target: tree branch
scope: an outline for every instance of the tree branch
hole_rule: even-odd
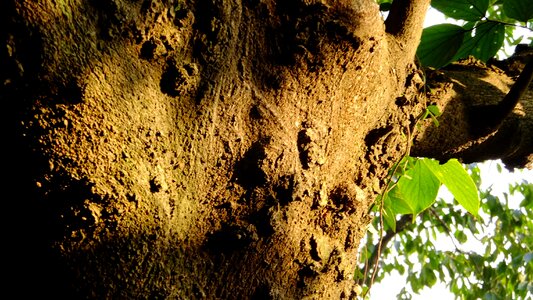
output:
[[[465,252],[458,247],[455,241],[455,237],[454,236],[451,232],[451,230],[448,226],[439,216],[435,211],[433,208],[429,208],[430,213],[434,216],[437,221],[439,221],[439,222],[444,229],[446,233],[450,238],[457,252],[462,253],[460,254],[465,254]]]
[[[408,228],[412,223],[412,215],[403,215],[397,222],[396,227],[396,231],[389,229],[386,233],[381,242],[382,246],[380,247],[385,248],[390,241],[391,241],[394,236]],[[370,258],[365,265],[364,270],[373,270],[375,265],[379,262],[379,251],[376,250],[372,254]],[[369,286],[370,282],[370,276],[364,276],[363,280],[364,280],[365,285]],[[379,268],[377,268],[375,272],[376,273],[378,272]]]
[[[392,4],[390,12],[385,22],[386,28],[386,32],[394,36],[405,50],[408,51],[408,60],[413,58],[420,40],[424,21],[427,10],[429,6],[430,0],[395,0]]]
[[[529,85],[533,78],[533,59],[531,59],[525,66],[520,75],[502,101],[495,105],[475,106],[471,107],[469,116],[470,120],[471,131],[476,137],[488,134],[500,127],[504,120],[513,110],[523,95],[527,90]]]

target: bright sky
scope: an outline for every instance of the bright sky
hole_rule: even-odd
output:
[[[499,174],[496,161],[488,161],[478,165],[481,171],[482,185],[481,189],[485,189],[491,186],[494,195],[501,195],[508,190],[509,184],[519,182],[526,180],[533,183],[533,170],[517,170],[512,173],[505,169]],[[382,282],[375,284],[372,288],[370,295],[370,300],[381,300],[396,299],[396,295],[401,291],[405,284],[405,277],[394,271],[393,274],[385,278]],[[445,284],[439,282],[431,288],[426,288],[418,295],[413,295],[412,300],[424,300],[428,299],[435,300],[442,300],[455,299],[453,294],[451,294]],[[434,9],[429,9],[424,26],[424,27],[444,23],[450,23],[454,20],[446,20],[442,14]],[[533,37],[533,33],[525,29],[516,29],[515,34],[520,35],[524,35],[523,41],[528,41],[527,38]],[[453,244],[449,240],[444,238],[441,244],[442,248],[453,248]],[[517,205],[521,199],[514,197],[510,197],[510,205]],[[515,49],[506,49],[507,53],[512,54]],[[479,245],[468,245],[468,242],[464,247],[476,247]]]

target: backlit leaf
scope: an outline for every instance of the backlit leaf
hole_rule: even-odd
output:
[[[465,31],[462,27],[451,24],[439,24],[424,29],[422,35],[420,44],[417,50],[417,55],[422,65],[439,68],[451,62],[463,43]]]
[[[391,199],[388,195],[390,192],[385,196],[383,210],[383,217],[385,225],[389,228],[396,232],[396,213],[393,209],[392,206]]]
[[[479,20],[484,17],[489,5],[489,0],[432,0],[431,5],[436,9],[440,11],[447,16],[451,17],[455,19],[460,19],[470,21],[474,21]]]
[[[522,22],[526,22],[531,19],[533,19],[533,0],[506,0],[503,4],[503,8],[504,12],[508,17],[513,18],[517,20]]]
[[[421,275],[421,279],[424,285],[431,287],[436,283],[437,279],[433,269],[430,266],[426,265],[422,268]]]
[[[477,217],[480,204],[479,194],[478,196],[477,188],[472,179],[463,166],[455,159],[451,159],[446,163],[441,165],[437,161],[430,159],[421,160],[438,179],[442,183],[445,185],[455,198],[465,209],[473,215]]]
[[[483,61],[486,61],[494,56],[503,45],[505,34],[505,27],[503,24],[494,22],[479,22],[475,29],[474,35],[470,35],[466,34],[463,43],[452,60],[453,61],[467,57],[471,55]]]
[[[419,160],[417,160],[413,168],[406,171],[404,175],[398,180],[397,187],[395,194],[399,199],[393,202],[392,204],[394,211],[405,213],[408,209],[411,214],[418,214],[433,204],[436,198],[440,184],[439,180],[435,177],[429,168]]]

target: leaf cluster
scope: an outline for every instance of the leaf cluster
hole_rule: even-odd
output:
[[[417,293],[426,287],[431,287],[439,281],[446,282],[451,292],[461,299],[528,299],[533,296],[533,183],[523,182],[510,185],[509,192],[500,197],[495,196],[490,188],[481,192],[481,209],[478,218],[459,208],[456,203],[437,201],[427,210],[421,213],[416,221],[397,233],[392,241],[393,247],[385,247],[383,253],[384,257],[380,265],[381,272],[375,277],[377,282],[395,270],[406,277],[407,285],[398,295],[398,299],[410,299],[413,293]],[[480,184],[479,169],[475,166],[471,166],[470,171],[477,185]],[[521,202],[513,208],[509,202],[512,195]],[[452,247],[442,247],[442,239],[451,240]],[[368,240],[375,238],[375,234],[368,233]],[[366,246],[365,251],[372,252],[374,248]]]
[[[443,164],[433,159],[412,157],[405,155],[391,170],[390,177],[384,192],[376,201],[381,202],[380,212],[387,228],[396,231],[396,219],[398,215],[412,214],[414,219],[419,214],[428,208],[436,201],[439,190],[442,185],[446,186],[461,206],[473,215],[477,217],[480,201],[475,184],[461,163],[457,159],[452,159]],[[441,113],[436,106],[430,105],[418,119],[423,121],[430,118],[436,126],[440,126],[437,118]]]
[[[400,162],[403,166],[399,169],[401,173],[394,187],[383,195],[384,207],[383,215],[386,225],[394,231],[396,231],[396,216],[399,214],[413,214],[414,217],[431,206],[436,200],[441,185],[446,186],[458,202],[469,212],[473,215],[477,217],[480,201],[478,195],[477,189],[473,181],[462,165],[456,159],[452,159],[442,165],[438,161],[427,158],[414,158],[409,156]]]
[[[496,55],[499,50],[503,48],[505,40],[510,47],[521,42],[522,38],[514,39],[513,34],[516,27],[523,27],[533,31],[533,2],[529,0],[432,0],[431,5],[448,17],[463,22],[462,26],[451,24],[439,24],[424,29],[419,47],[417,51],[417,55],[422,65],[438,68],[442,67],[450,63],[469,56],[473,56],[484,62]]]

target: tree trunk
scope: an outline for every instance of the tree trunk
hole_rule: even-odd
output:
[[[9,160],[17,163],[9,169],[8,191],[16,188],[16,199],[6,199],[12,265],[9,270],[13,288],[26,287],[19,294],[66,296],[73,298],[181,299],[202,298],[233,299],[333,299],[354,297],[357,290],[353,279],[359,243],[371,218],[368,209],[382,189],[390,166],[406,153],[416,119],[426,106],[422,74],[413,61],[428,0],[396,1],[385,24],[373,0],[342,1],[204,0],[4,1],[2,9],[2,100],[8,107]],[[443,138],[433,156],[441,156],[453,147]],[[432,147],[420,147],[429,154]],[[418,145],[428,145],[421,137]]]

